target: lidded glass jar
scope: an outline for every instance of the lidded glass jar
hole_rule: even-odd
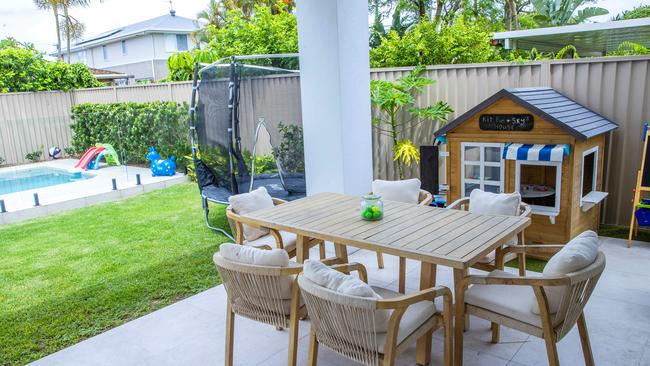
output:
[[[365,220],[372,221],[380,220],[383,216],[384,208],[383,202],[380,195],[370,194],[362,197],[361,204],[361,218]]]

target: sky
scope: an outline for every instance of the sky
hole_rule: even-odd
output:
[[[70,14],[86,24],[85,36],[89,37],[111,29],[145,20],[166,14],[170,8],[170,0],[91,0],[91,5],[86,8],[74,8]],[[51,11],[39,10],[34,5],[32,0],[0,0],[0,38],[13,37],[20,41],[34,43],[38,49],[48,52],[54,51],[56,42],[54,19]],[[610,15],[592,18],[597,21],[608,21],[613,15],[642,4],[650,4],[650,0],[600,0],[596,5],[610,10]],[[174,0],[173,7],[179,16],[195,18],[197,13],[207,6],[208,0]]]

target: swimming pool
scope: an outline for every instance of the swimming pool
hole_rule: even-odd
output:
[[[70,172],[60,169],[45,167],[37,167],[37,168],[17,170],[0,174],[0,195],[56,185],[88,179],[93,177],[93,174],[77,172]]]

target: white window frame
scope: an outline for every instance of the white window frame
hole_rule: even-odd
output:
[[[556,168],[555,200],[554,207],[550,207],[535,205],[530,205],[533,214],[545,215],[554,217],[558,215],[560,211],[561,197],[562,167],[562,162],[544,161],[530,161],[516,160],[515,183],[515,191],[521,193],[521,181],[520,177],[521,171],[521,165],[551,166]]]
[[[598,146],[596,146],[584,151],[582,154],[581,181],[580,182],[581,191],[580,189],[580,200],[581,198],[580,206],[583,207],[583,199],[589,194],[598,190],[596,185],[598,172],[599,158],[599,150]],[[590,153],[594,153],[594,162],[592,182],[592,192],[583,192],[583,187],[585,168],[585,159],[587,155],[592,154]]]
[[[190,49],[189,44],[189,38],[187,34],[176,34],[176,50],[179,51],[187,51]],[[184,38],[186,48],[183,50],[180,49],[179,40],[179,38]]]
[[[461,197],[468,197],[470,192],[465,192],[465,184],[468,183],[479,184],[480,189],[484,190],[485,185],[494,186],[498,186],[501,194],[504,190],[504,175],[505,165],[502,156],[504,145],[503,143],[461,142]],[[498,147],[500,150],[500,158],[499,162],[485,162],[485,147]],[[485,178],[485,166],[500,167],[500,176],[499,181],[487,180]],[[465,165],[472,165],[480,167],[480,179],[473,179],[465,178]],[[465,147],[479,147],[479,161],[465,161]]]

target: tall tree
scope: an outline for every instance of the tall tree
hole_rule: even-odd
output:
[[[62,59],[61,44],[61,26],[59,16],[59,8],[63,0],[33,0],[34,4],[40,9],[45,10],[51,10],[55,18],[55,23],[57,39],[57,58]]]
[[[582,23],[593,17],[608,14],[608,10],[600,7],[585,7],[577,9],[587,4],[594,4],[597,0],[532,0],[531,2],[536,13],[535,20],[544,26],[558,26]]]
[[[85,26],[75,18],[70,15],[69,10],[72,7],[84,7],[90,5],[90,0],[58,0],[63,11],[63,26],[64,36],[66,40],[66,46],[67,62],[70,63],[71,41],[75,39],[79,39],[85,30]]]

